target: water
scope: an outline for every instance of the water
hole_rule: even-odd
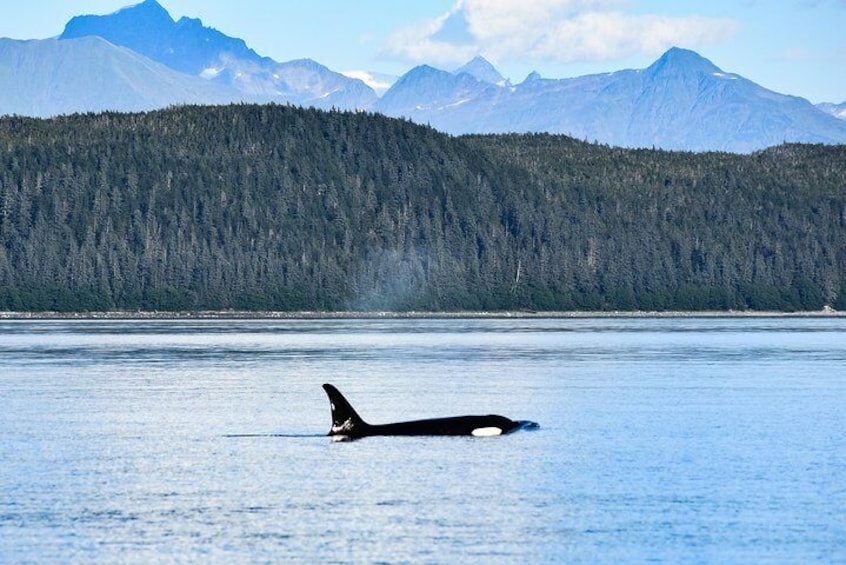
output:
[[[0,321],[0,563],[313,562],[845,562],[846,546],[846,319],[759,319],[392,320],[279,321]],[[497,438],[372,438],[336,444],[325,437],[331,421],[322,382],[334,382],[363,417],[374,423],[485,412],[538,421],[542,428]]]

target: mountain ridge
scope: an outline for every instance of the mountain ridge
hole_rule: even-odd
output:
[[[409,88],[405,78],[420,73],[419,66],[403,76],[373,107],[391,116],[408,118],[456,135],[472,133],[520,133],[542,131],[620,146],[702,151],[715,150],[746,153],[787,141],[838,144],[846,143],[846,124],[826,114],[804,99],[770,91],[734,73],[726,72],[694,51],[673,47],[645,69],[630,69],[566,79],[544,79],[533,72],[521,84],[499,86],[479,81],[477,88],[456,89],[450,74],[429,72],[429,81],[415,90]],[[453,90],[452,99],[445,95]],[[438,100],[437,107],[428,103]]]
[[[466,73],[472,76],[481,82],[485,82],[502,86],[508,82],[495,67],[494,65],[482,56],[475,56],[472,60],[455,70],[454,74]]]
[[[846,146],[785,145],[748,155],[630,150],[597,145],[549,134],[452,137],[425,126],[368,112],[329,112],[272,104],[226,106],[186,106],[151,112],[74,115],[47,120],[0,118],[0,292],[0,310],[36,311],[147,310],[443,311],[564,310],[820,310],[825,306],[846,311],[846,260],[833,250],[846,249],[845,218]]]
[[[179,73],[127,49],[115,46],[100,37],[87,37],[60,41],[56,39],[18,41],[0,38],[0,84],[15,84],[17,88],[0,90],[0,113],[40,117],[49,117],[62,114],[108,111],[147,111],[180,104],[216,103],[220,104],[250,100],[240,93],[221,85],[210,85],[202,79]]]
[[[115,44],[129,49],[180,72],[197,75],[214,63],[219,51],[223,50],[232,56],[258,64],[266,60],[248,47],[244,40],[227,36],[215,29],[203,26],[201,19],[182,17],[177,21],[155,0],[146,0],[139,4],[128,6],[110,14],[102,15],[84,15],[71,18],[58,38],[62,40],[91,36],[99,36]]]
[[[8,43],[0,54],[4,84],[16,85],[0,93],[0,113],[46,116],[75,111],[146,110],[178,103],[278,102],[323,109],[369,110],[430,125],[450,134],[549,132],[625,147],[653,147],[672,150],[749,152],[786,142],[846,144],[846,113],[840,105],[813,105],[803,99],[770,91],[739,75],[725,71],[696,52],[674,46],[646,68],[560,79],[542,78],[535,72],[514,86],[486,59],[479,55],[452,72],[420,64],[390,84],[380,83],[381,97],[362,78],[375,85],[372,73],[338,73],[309,58],[279,63],[252,50],[243,39],[231,37],[187,16],[176,21],[157,0],[147,0],[106,15],[83,15],[70,18],[58,40],[64,42],[99,36],[114,49],[107,58],[108,45],[74,49],[42,48],[36,59],[31,45]],[[57,57],[88,81],[77,80],[56,65]],[[51,68],[53,77],[42,76]]]
[[[156,0],[146,0],[141,3],[123,8],[111,14],[78,16],[70,19],[59,39],[70,39],[88,36],[99,36],[116,45],[131,49],[174,70],[234,88],[248,96],[252,100],[286,102],[323,108],[336,106],[344,108],[365,108],[376,100],[376,93],[361,81],[337,73],[310,59],[300,59],[279,63],[268,57],[261,56],[249,47],[243,39],[231,37],[213,28],[204,26],[200,19],[183,17],[176,22]]]

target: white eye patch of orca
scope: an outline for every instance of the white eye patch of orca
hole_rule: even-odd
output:
[[[483,427],[472,430],[471,435],[477,437],[490,437],[497,436],[502,434],[502,429],[498,427]]]

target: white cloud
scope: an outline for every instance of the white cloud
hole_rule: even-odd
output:
[[[391,87],[398,77],[374,73],[367,71],[352,70],[350,71],[342,71],[342,74],[350,78],[356,79],[360,80],[373,89],[380,96]]]
[[[658,54],[673,46],[698,47],[727,38],[736,31],[736,25],[728,20],[717,20],[694,16],[679,18],[651,15],[631,16],[618,12],[588,12],[558,23],[543,34],[542,39],[529,54],[534,58],[566,62],[600,60],[613,60],[634,54]]]
[[[621,0],[458,0],[451,11],[427,22],[401,30],[391,37],[382,52],[383,56],[414,63],[426,62],[443,65],[460,64],[480,53],[499,62],[523,60],[574,62],[612,60],[639,54],[656,55],[673,46],[696,48],[725,39],[737,32],[738,24],[732,20],[708,18],[698,16],[676,17],[656,15],[635,15],[627,12],[631,2]]]
[[[413,63],[430,63],[438,65],[449,64],[468,60],[478,53],[477,45],[468,45],[463,43],[455,43],[438,36],[439,32],[443,29],[452,18],[460,17],[463,3],[459,0],[458,5],[451,11],[433,20],[398,30],[390,37],[386,46],[382,51],[383,56]]]

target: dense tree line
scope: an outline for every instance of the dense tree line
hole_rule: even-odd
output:
[[[785,145],[747,156],[618,149],[551,135],[449,137],[426,127],[367,113],[327,112],[272,105],[181,107],[152,113],[77,115],[46,120],[8,117],[0,121],[0,309],[77,311],[121,309],[168,310],[221,309],[274,310],[532,310],[735,309],[817,310],[827,305],[846,310],[846,146]]]

